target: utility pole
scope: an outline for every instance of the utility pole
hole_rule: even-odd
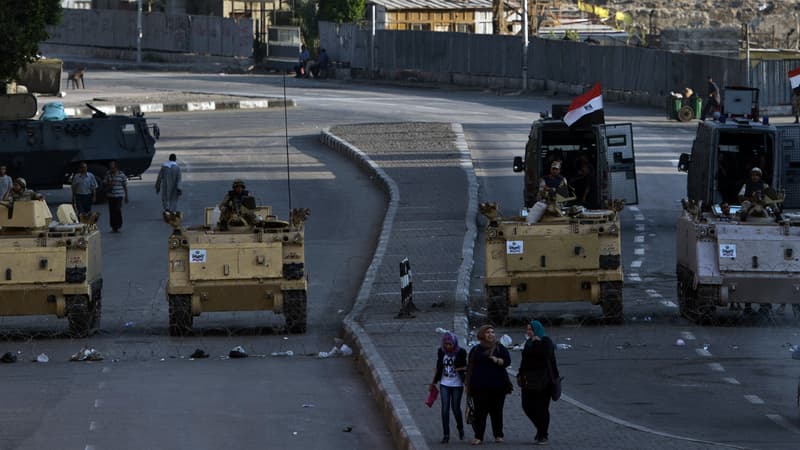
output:
[[[527,90],[528,70],[528,60],[527,58],[529,42],[528,8],[528,0],[522,0],[523,6],[523,34],[522,77],[522,88],[523,92]]]
[[[375,60],[375,49],[376,27],[376,7],[374,3],[371,6],[371,14],[372,18],[371,22],[371,32],[370,59],[370,63],[372,74],[374,74],[376,69]]]
[[[750,75],[750,42],[749,29],[750,25],[748,23],[744,25],[745,48],[746,54],[746,84],[749,88],[751,84]]]

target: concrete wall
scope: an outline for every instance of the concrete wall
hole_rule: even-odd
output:
[[[252,53],[252,20],[244,18],[238,20],[207,16],[197,16],[151,13],[142,15],[142,51],[157,52],[192,53],[206,55],[233,57],[249,57]],[[75,10],[65,9],[62,22],[58,26],[49,28],[51,37],[45,44],[127,50],[136,48],[136,12],[117,10]]]

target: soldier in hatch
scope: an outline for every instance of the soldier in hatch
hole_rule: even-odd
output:
[[[8,194],[7,200],[11,201],[24,200],[38,200],[43,198],[43,196],[31,190],[28,190],[26,180],[23,178],[16,178],[13,183],[12,187]]]
[[[539,184],[539,197],[542,201],[550,197],[557,193],[563,197],[569,197],[569,190],[566,178],[560,174],[561,165],[561,161],[552,161],[550,168],[550,173],[541,178]]]
[[[242,218],[250,225],[254,224],[256,220],[255,214],[243,205],[243,199],[249,196],[249,192],[245,188],[245,183],[240,179],[235,179],[232,185],[232,189],[228,191],[219,206],[221,214],[220,215],[219,227],[223,230],[227,229],[228,224],[233,218],[237,217]]]
[[[775,198],[775,193],[769,185],[762,180],[762,170],[758,167],[753,167],[750,171],[750,180],[743,184],[738,194],[738,198],[741,204],[741,221],[746,220],[748,214],[754,205],[752,201],[762,201],[764,197]]]

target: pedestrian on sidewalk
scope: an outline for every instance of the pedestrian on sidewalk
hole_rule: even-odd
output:
[[[109,219],[112,232],[117,233],[123,224],[122,213],[122,202],[128,203],[127,176],[117,168],[116,160],[109,163],[109,169],[104,178],[104,184],[106,191],[106,195],[109,207]]]
[[[6,173],[6,165],[0,165],[0,201],[5,200],[11,190],[13,185],[13,181],[11,177]]]
[[[162,201],[162,211],[165,212],[177,213],[177,201],[182,192],[181,170],[177,163],[175,154],[170,154],[168,161],[164,162],[161,167],[155,185],[156,194],[161,193]]]
[[[702,108],[700,120],[704,121],[709,114],[715,112],[719,111],[719,107],[721,103],[720,91],[718,85],[714,82],[710,74],[707,78],[708,84],[708,92],[706,102]]]
[[[463,417],[461,407],[461,400],[464,388],[464,380],[467,368],[467,353],[465,349],[458,347],[458,337],[453,332],[446,332],[441,338],[441,346],[438,350],[437,355],[435,375],[429,389],[436,389],[435,383],[439,383],[441,402],[441,413],[443,432],[441,443],[448,443],[450,435],[450,419],[449,414],[451,409],[455,417],[459,439],[464,440]]]
[[[535,444],[542,445],[547,443],[549,438],[548,431],[550,419],[549,407],[552,396],[554,380],[559,380],[559,375],[555,355],[555,348],[552,340],[548,337],[542,324],[538,320],[533,320],[527,325],[526,333],[528,338],[522,352],[522,357],[518,374],[518,384],[521,388],[522,407],[524,412],[536,427]]]
[[[79,172],[73,175],[71,182],[72,194],[72,202],[76,210],[78,215],[91,213],[92,205],[96,200],[96,190],[98,186],[97,180],[92,173],[88,172],[88,167],[86,162],[81,162],[79,166]]]
[[[487,421],[487,416],[491,417],[492,431],[496,442],[504,442],[503,423],[503,411],[505,398],[509,391],[509,380],[506,369],[511,363],[510,355],[506,347],[497,341],[494,327],[490,325],[484,325],[479,328],[477,335],[479,343],[470,350],[468,358],[467,383],[468,395],[473,400],[475,409],[474,418],[472,424],[475,435],[471,445],[478,445],[483,442]]]

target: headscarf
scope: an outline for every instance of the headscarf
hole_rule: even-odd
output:
[[[543,326],[538,320],[531,320],[530,324],[535,336],[536,336],[540,338],[544,337],[547,335]]]
[[[457,336],[453,333],[448,331],[448,332],[444,333],[441,340],[441,345],[442,351],[446,354],[452,355],[457,353],[459,349]],[[452,352],[451,350],[449,353],[444,344],[449,342],[453,344]]]

